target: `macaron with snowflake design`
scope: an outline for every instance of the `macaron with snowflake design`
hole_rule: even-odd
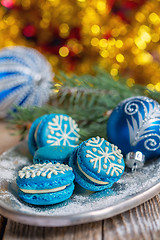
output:
[[[123,156],[120,149],[116,146],[110,143],[103,138],[98,137],[94,138],[90,138],[79,145],[74,151],[71,155],[69,160],[69,164],[73,169],[75,175],[75,179],[78,184],[84,188],[91,191],[100,191],[111,187],[114,183],[118,181],[122,175],[124,171],[125,167]]]
[[[73,179],[74,181],[74,175],[72,169],[72,168],[67,165],[62,164],[58,163],[54,164],[50,163],[46,164],[37,164],[29,166],[24,167],[23,169],[18,172],[17,183],[19,189],[18,193],[20,198],[24,201],[31,204],[36,205],[49,205],[58,203],[63,201],[67,199],[72,195],[74,188]]]
[[[74,147],[78,144],[79,138],[79,133],[78,135],[79,129],[77,123],[70,116],[63,114],[49,114],[51,115],[46,116],[37,127],[35,133],[35,137],[37,144],[38,148],[48,145],[55,146],[60,146],[58,145]]]

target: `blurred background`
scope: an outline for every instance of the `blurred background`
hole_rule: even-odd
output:
[[[61,70],[68,72],[73,72],[78,74],[91,73],[94,66],[100,66],[107,70],[115,80],[119,80],[119,76],[125,76],[128,87],[136,83],[145,84],[149,89],[160,91],[160,43],[160,1],[156,0],[98,0],[38,0],[34,1],[28,0],[1,0],[0,13],[0,48],[16,45],[23,45],[35,48],[45,55],[51,64],[55,73]]]

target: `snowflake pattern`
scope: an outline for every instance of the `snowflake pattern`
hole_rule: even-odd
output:
[[[86,154],[87,152],[86,156],[87,158],[91,158],[90,161],[91,165],[92,163],[93,165],[94,170],[98,165],[98,168],[97,173],[100,173],[102,169],[106,170],[106,175],[114,176],[114,172],[118,177],[121,174],[124,168],[123,164],[122,166],[122,161],[123,155],[121,154],[121,150],[116,146],[112,144],[110,145],[110,143],[103,139],[105,138],[96,137],[89,140],[86,144],[86,146],[91,146],[92,148],[93,146],[92,151],[87,149]],[[106,147],[104,148],[102,148],[102,144],[105,142]],[[111,152],[110,150],[109,145],[111,146]],[[114,162],[115,160],[116,162],[116,163]]]
[[[65,171],[68,171],[73,169],[67,165],[62,164],[58,163],[54,164],[50,163],[47,164],[45,163],[43,164],[37,164],[29,166],[24,167],[22,170],[20,170],[18,174],[20,178],[33,178],[37,176],[48,177],[46,178],[51,178],[51,175],[58,175],[59,173],[64,174]]]
[[[79,139],[79,133],[78,135],[79,130],[78,126],[75,121],[70,117],[62,115],[57,115],[51,120],[53,121],[48,122],[48,129],[50,130],[50,134],[47,137],[47,143],[51,145],[51,146],[56,145],[66,145],[74,147],[76,146],[70,143],[73,142],[77,142]]]

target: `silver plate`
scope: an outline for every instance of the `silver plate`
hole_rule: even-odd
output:
[[[141,169],[133,173],[129,173],[125,172],[121,179],[110,189],[103,191],[94,193],[89,191],[86,191],[77,185],[75,189],[74,193],[70,199],[62,203],[50,206],[36,207],[26,204],[20,200],[17,194],[16,177],[17,171],[25,165],[30,165],[32,161],[28,153],[28,150],[25,142],[2,154],[0,158],[0,212],[2,215],[15,221],[27,224],[41,226],[63,226],[72,225],[96,221],[111,217],[137,206],[156,195],[160,190],[160,162],[158,159],[147,164]]]

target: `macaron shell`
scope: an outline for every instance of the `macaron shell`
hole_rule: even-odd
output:
[[[105,181],[105,179],[112,178],[119,179],[123,173],[125,168],[124,159],[123,161],[123,156],[117,146],[114,145],[109,143],[109,142],[102,138],[98,137],[95,138],[93,138],[89,139],[82,144],[79,155],[78,161],[81,160],[80,164],[82,168],[85,171],[89,171],[91,175],[92,174]]]
[[[71,153],[73,152],[75,148],[74,147],[64,146],[46,146],[41,148],[36,151],[34,156],[33,161],[34,164],[41,163],[41,164],[50,162],[54,163],[59,162],[59,163],[63,163],[67,164]]]
[[[32,155],[33,157],[35,152],[38,148],[37,143],[38,142],[36,142],[34,134],[35,134],[36,129],[38,125],[47,115],[43,115],[45,116],[42,116],[38,118],[33,122],[29,131],[28,140],[28,146],[29,150]]]
[[[105,177],[102,176],[104,175],[98,174],[96,171],[96,173],[92,171],[88,168],[87,168],[85,163],[84,165],[84,159],[82,162],[81,155],[81,148],[79,149],[78,147],[77,153],[76,164],[76,165],[78,169],[77,161],[79,165],[84,172],[89,176],[99,181],[106,182],[115,182],[119,180],[120,179],[120,175],[119,177],[112,177],[105,175]]]
[[[70,171],[62,176],[53,176],[49,179],[45,178],[41,176],[38,176],[33,179],[31,178],[28,179],[26,178],[21,179],[19,176],[17,179],[17,184],[19,188],[24,189],[33,190],[37,190],[50,189],[59,187],[64,186],[69,184],[74,181],[74,176],[73,172]]]
[[[60,145],[73,146],[77,144],[79,139],[79,135],[78,133],[79,129],[78,129],[77,125],[73,119],[67,115],[63,114],[50,114],[43,120],[38,129],[37,134],[37,144],[39,148],[44,146],[49,145],[55,146]],[[66,136],[66,138],[63,137]]]
[[[47,172],[46,176],[42,176],[42,174],[39,176],[31,177],[31,176],[26,178],[25,175],[22,179],[19,175],[17,178],[17,184],[20,189],[36,190],[40,190],[49,189],[55,188],[67,185],[72,183],[74,179],[74,175],[72,170],[68,170],[64,171],[58,170],[60,171],[56,174],[58,175],[52,174],[51,173],[50,178],[47,177],[49,172]],[[28,172],[30,171],[28,170],[27,170]],[[65,167],[67,167],[66,165]]]
[[[105,189],[110,188],[112,186],[113,182],[112,182],[107,185],[99,185],[95,183],[94,183],[85,177],[80,171],[77,166],[76,161],[77,155],[77,151],[73,151],[75,152],[71,154],[69,161],[69,167],[70,165],[73,169],[75,176],[75,180],[79,185],[85,189],[92,191],[101,191]]]
[[[20,198],[24,201],[30,204],[37,205],[47,205],[56,204],[66,200],[71,197],[72,194],[74,189],[74,185],[72,182],[70,185],[66,187],[66,189],[56,192],[52,193],[34,194],[29,194],[25,193],[20,190],[19,191],[18,193]]]

